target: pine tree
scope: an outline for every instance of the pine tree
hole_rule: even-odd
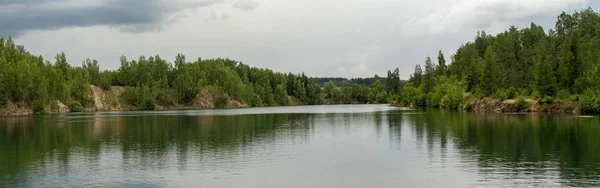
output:
[[[432,92],[434,87],[435,81],[436,68],[435,67],[432,62],[430,57],[427,57],[426,61],[425,62],[425,68],[424,83],[423,92],[426,93]]]
[[[447,74],[447,70],[446,61],[443,54],[440,49],[440,51],[438,53],[438,60],[437,75],[440,76],[446,76]]]
[[[485,54],[483,68],[479,84],[479,89],[484,95],[489,96],[495,92],[498,82],[497,74],[496,73],[498,72],[496,55],[491,46],[490,46],[486,49]]]

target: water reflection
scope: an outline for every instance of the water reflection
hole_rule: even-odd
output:
[[[443,150],[439,153],[443,155],[450,139],[454,144],[455,148],[461,154],[462,162],[466,164],[474,162],[477,166],[476,170],[482,176],[476,186],[492,185],[501,186],[515,186],[519,185],[542,186],[554,185],[567,186],[600,186],[600,120],[596,118],[585,119],[574,117],[537,114],[506,115],[500,114],[474,114],[465,112],[433,110],[429,109],[425,115],[406,115],[418,146],[425,142],[430,153],[429,157],[436,154],[432,151],[437,144]]]
[[[334,110],[319,106],[319,113],[310,113],[304,108],[296,113],[270,113],[262,114],[238,112],[222,114],[198,115],[205,112],[162,112],[153,114],[135,113],[107,113],[36,117],[29,116],[0,118],[0,185],[25,187],[50,185],[61,186],[168,186],[195,187],[200,183],[204,185],[234,185],[241,181],[252,181],[254,185],[264,187],[300,187],[300,182],[312,182],[314,186],[339,187],[359,187],[373,184],[385,186],[401,185],[422,187],[435,186],[455,187],[472,186],[480,187],[489,186],[600,186],[600,117],[586,118],[532,114],[476,114],[457,111],[390,109],[383,106],[371,106],[371,110],[351,106],[361,111],[341,111],[338,105]],[[349,181],[348,177],[362,177],[360,182]],[[285,112],[294,111],[287,106]],[[386,181],[381,181],[381,177],[388,177]]]

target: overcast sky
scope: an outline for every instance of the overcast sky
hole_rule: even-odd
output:
[[[590,7],[597,11],[600,7],[600,2],[593,0],[2,0],[0,4],[0,36],[13,36],[18,44],[23,44],[31,52],[52,61],[56,53],[65,52],[71,65],[79,65],[87,57],[99,60],[102,69],[118,69],[120,56],[125,54],[129,59],[158,54],[172,62],[177,53],[184,53],[188,59],[226,57],[244,62],[249,65],[287,72],[304,72],[311,76],[367,77],[376,74],[385,75],[388,69],[399,67],[402,78],[407,78],[417,64],[422,64],[428,54],[434,58],[440,49],[445,53],[448,60],[457,47],[473,38],[479,29],[493,34],[502,31],[512,25],[519,27],[527,26],[532,21],[542,25],[546,30],[553,27],[557,16],[563,11],[570,12]]]

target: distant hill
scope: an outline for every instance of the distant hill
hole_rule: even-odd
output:
[[[346,81],[350,84],[354,84],[365,85],[369,86],[373,83],[374,79],[373,77],[359,78],[353,78],[347,79],[349,78],[335,77],[316,77],[312,78],[316,83],[322,86],[326,83],[332,81],[334,82],[336,86],[341,86],[341,84],[345,81]],[[380,78],[382,84],[386,84],[386,78]],[[408,81],[404,80],[401,80],[402,83],[406,83]]]

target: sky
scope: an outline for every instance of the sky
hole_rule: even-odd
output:
[[[399,67],[401,78],[407,79],[417,64],[422,64],[427,56],[436,57],[439,49],[445,54],[447,61],[460,45],[473,40],[478,30],[483,30],[492,34],[504,31],[510,26],[524,27],[534,22],[548,29],[553,28],[556,18],[562,11],[571,12],[591,7],[596,11],[600,10],[600,1],[594,0],[2,0],[0,4],[0,36],[11,36],[32,53],[41,55],[52,62],[56,53],[65,52],[70,65],[79,65],[87,58],[98,59],[102,69],[116,70],[120,65],[119,57],[123,55],[136,60],[140,55],[149,56],[158,55],[172,62],[177,53],[182,53],[190,60],[222,57],[237,60],[252,66],[267,68],[277,71],[298,73],[303,72],[310,76],[327,77],[369,77],[377,74],[385,76],[387,71]]]

